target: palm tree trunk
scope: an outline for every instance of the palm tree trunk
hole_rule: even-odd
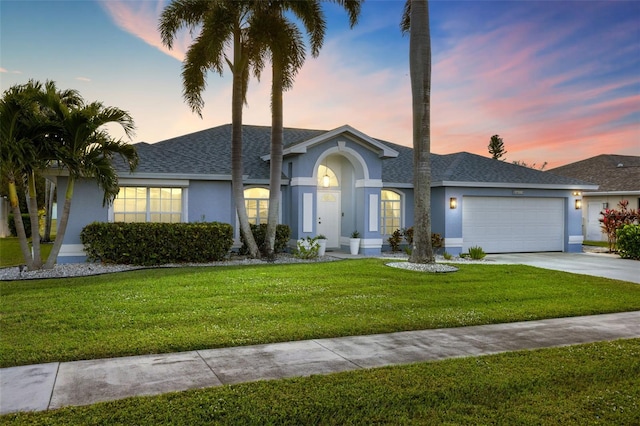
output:
[[[75,182],[75,178],[69,175],[69,177],[65,194],[65,200],[61,217],[58,220],[58,228],[54,244],[45,264],[43,269],[52,269],[56,263],[64,238],[70,214],[71,202],[73,195]]]
[[[46,178],[46,196],[45,200],[46,210],[45,229],[42,241],[47,242],[51,242],[51,232],[53,208],[53,201],[55,193],[55,185],[50,181]]]
[[[35,181],[35,174],[32,170],[28,175],[28,207],[31,224],[31,235],[33,251],[33,260],[32,269],[40,269],[42,266],[42,261],[40,249],[39,219]]]
[[[268,256],[274,256],[275,241],[279,214],[279,198],[281,185],[281,181],[283,157],[283,85],[282,64],[278,55],[273,55],[272,76],[272,118],[271,139],[270,162],[270,187],[268,221],[265,242]]]
[[[410,33],[410,73],[412,92],[414,163],[414,246],[409,261],[413,263],[435,263],[431,239],[431,206],[430,133],[430,100],[431,78],[431,53],[428,4],[428,0],[411,0]]]
[[[243,54],[239,36],[239,31],[236,31],[234,42],[234,53],[232,95],[232,145],[231,152],[232,174],[232,190],[240,227],[240,231],[246,243],[251,257],[255,258],[259,258],[260,254],[251,230],[246,209],[244,195],[242,149],[242,112],[244,100],[243,87],[244,69],[247,65]]]
[[[28,242],[20,209],[15,180],[9,180],[9,198],[10,204],[14,217],[14,221],[21,250],[28,271],[33,269],[33,258],[29,249]]]

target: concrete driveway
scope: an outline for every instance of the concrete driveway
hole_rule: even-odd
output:
[[[572,273],[596,276],[632,282],[640,284],[640,261],[622,259],[617,255],[605,253],[562,253],[551,252],[547,253],[487,254],[487,260],[505,264],[523,264],[548,269],[563,271]]]

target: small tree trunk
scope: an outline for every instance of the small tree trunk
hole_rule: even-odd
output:
[[[232,145],[231,152],[232,174],[232,190],[240,227],[240,231],[246,243],[251,257],[256,258],[260,258],[260,253],[251,230],[246,209],[244,196],[242,146],[243,145],[242,134],[242,111],[244,99],[243,91],[245,74],[246,61],[243,55],[240,39],[239,29],[234,36],[234,54],[232,96]]]
[[[25,263],[28,270],[33,270],[33,258],[29,249],[28,242],[20,209],[15,180],[9,180],[9,198],[10,204],[14,217],[14,221],[18,238]]]
[[[28,207],[31,224],[33,255],[33,260],[32,269],[40,269],[42,266],[42,261],[40,247],[40,243],[41,237],[39,231],[39,214],[38,210],[36,189],[35,182],[35,174],[33,171],[28,174]]]
[[[71,202],[73,196],[75,180],[71,175],[68,180],[65,196],[65,200],[62,214],[58,221],[58,226],[56,238],[54,244],[45,264],[43,269],[52,269],[56,263],[64,238],[70,214]]]
[[[282,65],[277,55],[274,55],[272,70],[272,120],[271,139],[270,162],[270,188],[268,221],[265,242],[267,255],[270,257],[274,255],[275,251],[275,243],[279,212],[279,199],[281,183],[283,156],[283,104]]]
[[[53,202],[55,191],[55,184],[48,180],[45,180],[46,184],[46,198],[45,202],[46,208],[45,227],[44,234],[42,240],[44,242],[51,242],[51,232],[53,209]]]

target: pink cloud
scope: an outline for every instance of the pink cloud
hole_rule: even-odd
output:
[[[164,53],[180,61],[184,59],[187,48],[191,40],[187,31],[180,32],[177,37],[171,50],[164,46],[157,28],[160,16],[162,12],[165,2],[161,0],[149,1],[132,1],[110,0],[100,2],[101,5],[110,16],[114,23],[127,32],[134,35]]]

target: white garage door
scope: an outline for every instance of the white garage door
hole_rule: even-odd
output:
[[[464,197],[462,210],[463,216],[463,252],[467,251],[469,247],[480,246],[487,253],[528,252],[551,251],[562,251],[564,239],[564,203],[562,198],[518,198],[496,197]]]

